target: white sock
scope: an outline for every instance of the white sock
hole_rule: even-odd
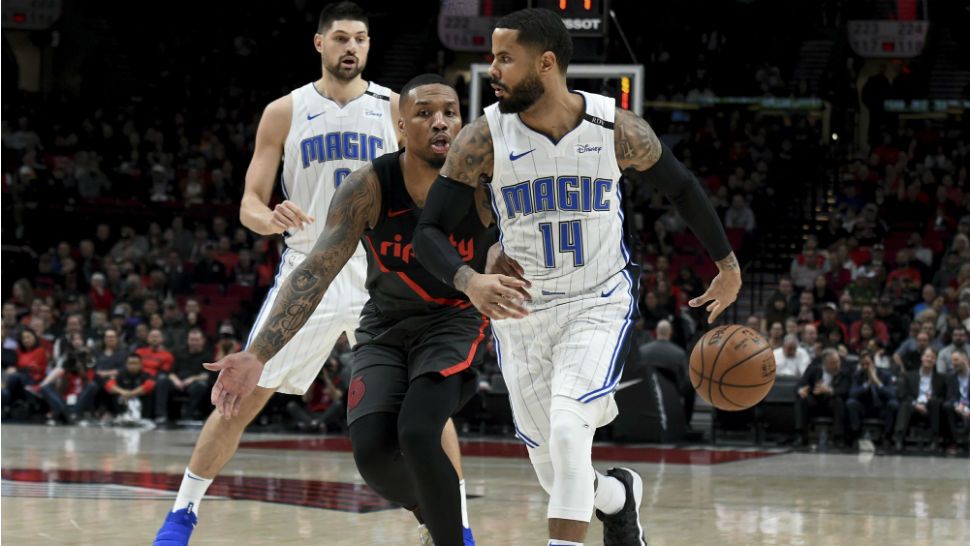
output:
[[[594,507],[607,515],[617,514],[624,507],[626,500],[626,489],[622,482],[611,476],[607,476],[596,471],[597,481],[597,485],[594,494]]]
[[[470,528],[468,516],[466,495],[465,482],[463,479],[459,481],[460,498],[461,506],[461,512],[462,524],[464,528]]]
[[[192,507],[191,511],[197,514],[203,497],[213,480],[200,477],[193,474],[186,468],[172,511],[176,511],[187,508],[191,503]]]
[[[550,539],[547,544],[547,546],[583,546],[583,543],[579,542],[575,542],[561,539]]]

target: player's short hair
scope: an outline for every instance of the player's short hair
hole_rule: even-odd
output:
[[[369,20],[367,14],[359,5],[354,2],[348,1],[340,1],[342,2],[333,3],[326,5],[320,12],[317,32],[320,34],[325,34],[333,22],[339,20],[361,21],[369,30]]]
[[[571,37],[561,18],[551,10],[535,8],[530,8],[516,11],[505,16],[498,20],[495,27],[515,30],[519,31],[517,40],[521,44],[539,49],[540,52],[550,51],[555,55],[561,73],[565,74],[573,54],[573,45]]]
[[[439,74],[431,73],[425,73],[414,77],[405,84],[401,89],[399,95],[399,108],[403,107],[406,98],[413,89],[427,85],[443,85],[448,87],[454,89],[454,86]]]

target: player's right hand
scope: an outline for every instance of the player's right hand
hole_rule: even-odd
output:
[[[271,212],[269,222],[269,226],[272,232],[278,234],[288,230],[300,230],[304,228],[305,224],[310,224],[315,222],[315,218],[302,211],[298,205],[291,201],[287,200],[276,205]]]
[[[243,351],[226,356],[215,363],[206,363],[202,365],[208,370],[220,372],[211,394],[211,401],[225,419],[229,419],[238,414],[241,406],[242,399],[250,394],[255,390],[263,369],[263,364],[254,354]]]
[[[509,318],[523,318],[529,313],[522,305],[524,299],[519,291],[524,289],[525,281],[501,274],[476,274],[469,279],[464,291],[474,306],[483,314],[494,320]]]
[[[506,254],[503,249],[501,243],[495,243],[488,249],[485,270],[485,274],[499,274],[518,279],[525,283],[523,288],[518,289],[521,296],[526,300],[531,300],[531,296],[526,289],[531,287],[531,282],[524,278],[524,270],[518,262]]]

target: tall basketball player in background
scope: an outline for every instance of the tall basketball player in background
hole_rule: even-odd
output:
[[[666,193],[721,269],[707,292],[689,303],[693,306],[708,304],[711,322],[735,300],[742,282],[739,267],[717,215],[698,182],[660,141],[644,119],[615,107],[613,98],[568,90],[565,73],[572,53],[571,38],[559,16],[548,10],[526,9],[499,19],[493,32],[490,74],[498,101],[460,132],[428,196],[414,240],[418,260],[441,280],[466,293],[476,308],[493,318],[495,346],[508,389],[518,436],[525,442],[540,483],[549,494],[549,546],[582,545],[594,509],[604,525],[604,545],[629,546],[646,544],[639,516],[643,480],[632,470],[617,467],[602,475],[592,468],[591,449],[595,429],[612,421],[618,411],[612,395],[620,377],[637,311],[638,272],[625,245],[621,197],[621,173]],[[484,185],[490,192],[504,253],[521,267],[518,272],[531,283],[529,304],[508,295],[516,280],[506,275],[479,274],[466,265],[448,238],[475,204],[476,189]]]
[[[240,214],[242,223],[261,235],[284,234],[286,246],[276,278],[251,331],[258,332],[287,276],[303,261],[322,231],[334,192],[348,174],[384,154],[398,150],[398,96],[389,89],[361,78],[369,53],[368,17],[353,1],[327,5],[321,12],[314,44],[322,59],[322,77],[267,105],[257,131],[255,151],[248,170]],[[155,546],[186,546],[197,521],[199,506],[208,486],[237,450],[242,433],[275,392],[302,395],[315,379],[341,333],[346,333],[352,341],[368,294],[364,287],[367,272],[366,253],[358,247],[302,330],[265,365],[257,390],[238,405],[230,418],[216,409],[207,421],[196,444],[173,507],[156,536]],[[449,421],[442,435],[442,445],[461,479],[459,447],[453,424]],[[273,209],[268,207],[281,157],[284,163],[281,184],[285,200]],[[462,508],[464,512],[464,484],[461,480]],[[427,530],[422,528],[422,540],[427,541]]]

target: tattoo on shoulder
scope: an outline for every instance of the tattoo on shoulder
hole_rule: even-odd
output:
[[[659,160],[661,153],[661,144],[657,136],[646,120],[627,110],[616,109],[615,136],[615,150],[620,170],[633,169],[639,171],[646,171]]]
[[[441,174],[451,179],[473,186],[489,183],[493,174],[494,156],[492,139],[487,121],[484,115],[463,128],[451,146],[445,163],[441,170]]]

